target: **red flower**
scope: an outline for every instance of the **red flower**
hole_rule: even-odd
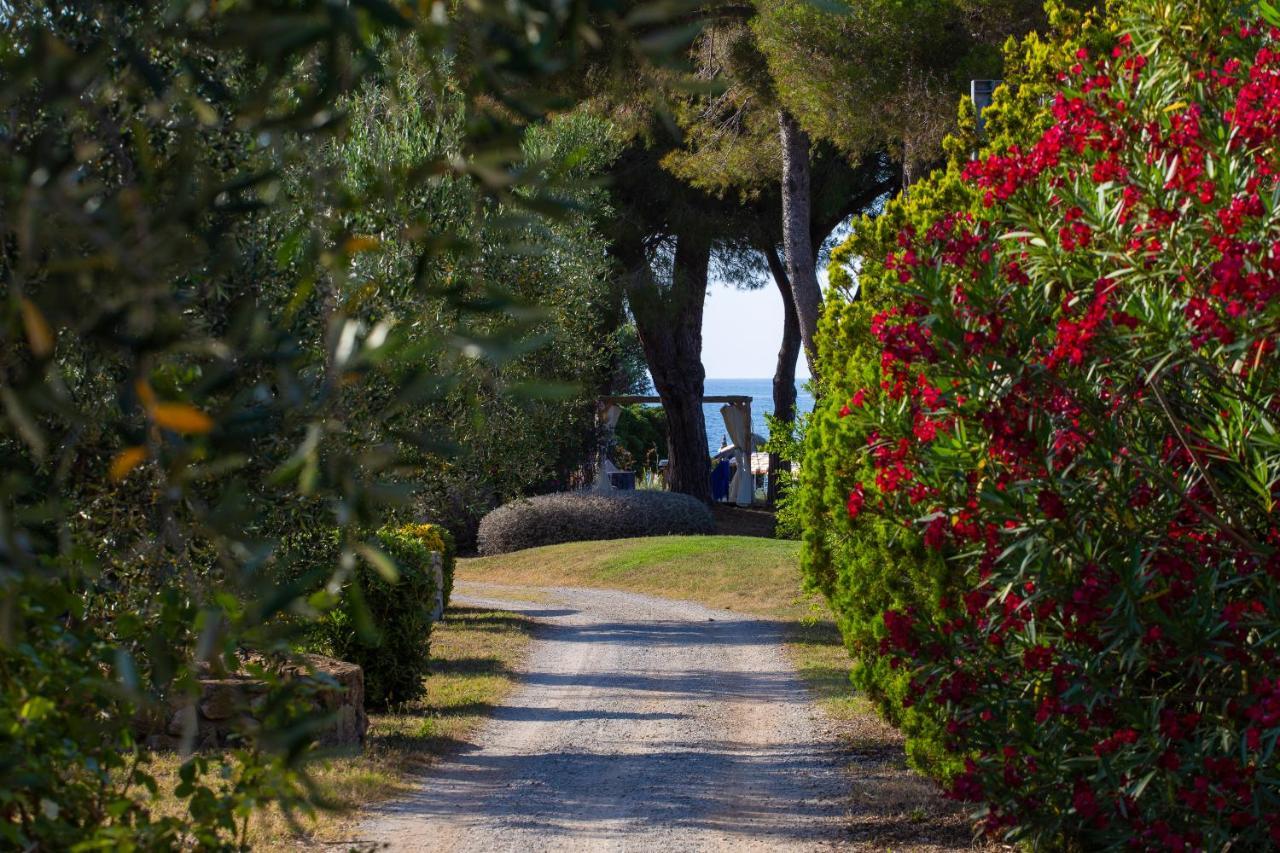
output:
[[[1042,489],[1037,496],[1037,504],[1047,519],[1062,520],[1067,518],[1067,513],[1065,505],[1060,496],[1054,491],[1047,489]]]
[[[930,549],[940,550],[945,546],[949,529],[948,519],[944,516],[936,516],[926,527],[924,533],[924,542]]]
[[[847,508],[849,519],[855,519],[862,512],[866,501],[864,488],[862,484],[858,483],[854,487],[849,494],[847,502]]]
[[[1046,646],[1033,646],[1025,650],[1023,656],[1023,664],[1027,669],[1035,671],[1044,671],[1049,669],[1052,663],[1054,655],[1052,649]]]
[[[911,616],[891,609],[884,612],[883,619],[888,636],[887,640],[890,649],[909,652],[916,650],[918,646],[912,632],[915,624]]]
[[[1136,731],[1130,728],[1125,728],[1117,731],[1107,738],[1093,746],[1094,753],[1099,756],[1107,755],[1117,752],[1122,746],[1136,743],[1138,736]]]

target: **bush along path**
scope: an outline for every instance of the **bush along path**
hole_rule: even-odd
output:
[[[492,710],[517,686],[519,664],[530,650],[535,623],[516,613],[455,604],[432,629],[430,651],[430,677],[423,680],[424,692],[418,697],[382,710],[371,708],[364,749],[356,755],[335,751],[307,765],[320,807],[310,811],[271,808],[254,811],[246,827],[245,840],[252,850],[346,849],[369,804],[400,797],[413,790],[421,773],[435,762],[467,747],[473,734],[482,727]],[[152,769],[160,793],[148,803],[154,816],[181,818],[186,804],[172,793],[181,781],[183,759],[177,751],[153,755]],[[233,773],[235,765],[212,753],[205,756],[212,774]]]
[[[841,770],[839,743],[783,651],[780,624],[698,605],[609,590],[550,589],[539,603],[478,598],[508,594],[512,588],[468,584],[459,588],[473,606],[500,607],[539,620],[543,627],[525,669],[522,684],[474,739],[478,747],[441,764],[413,795],[383,808],[362,829],[360,841],[383,843],[396,850],[593,849],[824,850],[842,844],[847,783]]]
[[[1025,65],[1041,69],[999,95],[985,125],[994,143],[976,159],[953,165],[853,233],[852,253],[861,258],[858,299],[838,303],[828,316],[828,364],[866,364],[864,375],[823,373],[833,385],[804,464],[807,571],[833,602],[867,688],[906,729],[915,764],[949,780],[952,794],[976,808],[982,829],[1001,840],[1054,849],[1259,850],[1280,847],[1280,679],[1280,537],[1276,501],[1280,493],[1280,339],[1280,14],[1273,7],[1203,0],[1163,3],[1117,0],[1102,19],[1052,47],[1030,40]],[[839,352],[840,340],[866,348],[860,353]]]

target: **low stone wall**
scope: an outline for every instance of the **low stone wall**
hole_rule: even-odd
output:
[[[175,699],[165,720],[154,719],[141,725],[145,744],[152,749],[178,749],[187,733],[192,733],[194,748],[200,750],[220,749],[231,745],[241,734],[254,732],[260,725],[256,715],[264,710],[267,700],[268,684],[244,673],[199,679],[200,695],[194,703],[186,695]],[[334,717],[333,722],[317,739],[322,746],[362,746],[368,725],[364,704],[364,678],[361,666],[317,655],[305,655],[306,664],[290,665],[280,670],[284,678],[307,678],[318,709]]]

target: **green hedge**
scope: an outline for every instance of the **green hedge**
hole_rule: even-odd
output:
[[[487,556],[565,542],[596,541],[649,536],[680,535],[707,535],[715,533],[715,522],[709,507],[690,496],[671,492],[638,490],[607,493],[581,492],[550,494],[514,501],[492,511],[482,519],[478,536],[479,552]]]
[[[852,484],[868,477],[866,470],[848,465],[867,438],[840,414],[848,395],[826,394],[809,420],[797,488],[786,498],[787,511],[803,520],[801,560],[807,583],[827,597],[853,661],[853,684],[871,701],[882,716],[905,733],[910,764],[936,778],[945,778],[961,770],[962,763],[944,749],[944,718],[934,707],[902,707],[911,677],[906,669],[890,667],[879,651],[885,635],[882,614],[887,609],[930,613],[947,583],[946,566],[937,555],[922,548],[918,536],[868,514],[851,521],[846,505]],[[838,381],[855,383],[878,371],[860,332],[875,303],[868,300],[833,304],[826,317],[824,331],[828,356],[844,355],[840,370],[828,373]]]
[[[430,659],[430,635],[436,612],[438,587],[433,562],[434,550],[419,537],[400,529],[384,528],[375,533],[376,547],[394,561],[398,577],[391,579],[365,559],[357,563],[340,604],[319,625],[327,648],[337,658],[359,664],[364,671],[367,706],[380,709],[422,697]]]
[[[446,528],[441,525],[426,523],[404,525],[399,529],[402,534],[416,538],[429,549],[441,554],[443,582],[443,604],[447,608],[450,601],[453,584],[456,556],[456,547],[454,537]]]
[[[847,503],[854,484],[874,481],[874,470],[862,460],[870,436],[843,414],[855,389],[879,387],[881,346],[870,330],[873,316],[904,301],[897,270],[886,268],[884,258],[898,249],[898,234],[911,229],[924,233],[948,212],[980,208],[981,200],[962,179],[963,166],[983,144],[998,149],[1038,134],[1051,119],[1047,109],[1055,65],[1096,33],[1095,23],[1053,3],[1048,6],[1055,34],[1050,41],[1033,34],[1006,51],[1005,79],[1012,85],[997,92],[996,105],[986,113],[986,139],[978,140],[972,104],[961,101],[958,132],[944,142],[948,164],[888,203],[880,214],[857,221],[847,239],[832,251],[829,297],[819,332],[820,399],[805,431],[798,487],[787,497],[784,513],[802,519],[802,564],[807,583],[827,596],[854,661],[854,683],[907,738],[908,758],[914,767],[938,779],[948,779],[963,767],[963,756],[946,749],[945,711],[932,703],[902,707],[911,677],[906,668],[892,668],[880,648],[886,634],[882,614],[887,610],[913,613],[918,620],[942,621],[938,600],[959,592],[958,580],[936,553],[924,550],[916,533],[866,512],[851,521]]]

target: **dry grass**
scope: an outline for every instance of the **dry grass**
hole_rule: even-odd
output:
[[[513,613],[455,606],[432,633],[432,670],[427,682],[427,696],[393,712],[371,715],[366,747],[360,755],[326,759],[309,768],[326,808],[294,825],[277,808],[256,811],[248,829],[253,849],[274,850],[318,848],[339,849],[351,839],[360,808],[409,792],[417,774],[440,757],[458,750],[517,682],[515,672],[528,647],[534,623]],[[155,806],[158,811],[174,813],[182,804],[167,794],[177,785],[180,760],[176,755],[159,755],[153,767],[163,794]]]
[[[941,798],[935,786],[906,767],[901,734],[880,720],[866,700],[854,693],[849,683],[850,660],[823,599],[802,592],[798,561],[798,542],[728,536],[700,537],[663,537],[563,544],[492,557],[458,560],[459,580],[526,586],[572,586],[619,589],[691,601],[783,621],[788,636],[787,651],[848,748],[852,795],[849,805],[850,850],[945,851],[971,849],[969,825],[961,809]]]

